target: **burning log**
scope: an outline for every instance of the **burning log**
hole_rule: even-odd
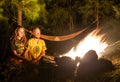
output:
[[[110,70],[114,69],[113,68],[112,62],[106,59],[98,59],[98,56],[96,52],[97,51],[91,50],[87,52],[84,56],[80,63],[79,67],[78,68],[77,74],[78,78],[80,78],[84,77],[97,75],[98,73],[103,72]]]
[[[74,73],[76,66],[77,62],[76,64],[76,61],[69,57],[65,56],[61,57],[57,57],[56,56],[55,61],[58,65],[58,71],[57,69],[58,77],[61,79],[61,78],[64,79],[74,79]],[[59,77],[59,76],[60,76],[61,77]]]
[[[112,70],[114,69],[114,67],[111,61],[110,61],[106,59],[101,58],[101,59],[98,60],[98,66],[99,64],[98,68],[99,66],[99,71],[103,71],[101,72]]]
[[[88,62],[86,61],[90,62],[93,62],[98,60],[98,56],[95,50],[89,50],[84,56],[82,60],[82,62],[84,61]]]
[[[78,76],[84,76],[85,74],[85,76],[89,74],[94,74],[92,73],[96,72],[98,61],[98,57],[95,51],[93,50],[88,51],[84,56],[82,60],[81,58],[80,64],[78,68]]]
[[[111,62],[112,61],[110,61],[106,59],[98,59],[98,56],[95,50],[90,50],[83,56],[82,60],[80,57],[76,57],[74,61],[71,57],[65,56],[59,57],[55,57],[55,62],[57,63],[59,70],[59,72],[57,72],[62,74],[60,75],[67,77],[72,78],[70,77],[80,78],[90,76],[94,76],[98,74],[99,73],[104,72],[110,70],[114,69],[113,68],[113,66]]]
[[[65,56],[61,57],[57,57],[56,56],[55,61],[58,65],[60,67],[64,69],[73,69],[76,65],[75,60],[72,59],[72,58]]]

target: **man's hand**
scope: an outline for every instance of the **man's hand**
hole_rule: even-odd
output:
[[[32,63],[37,64],[39,64],[39,61],[37,60],[33,60]]]
[[[45,51],[41,51],[43,52],[35,59],[33,60],[39,61],[44,55],[45,57]]]

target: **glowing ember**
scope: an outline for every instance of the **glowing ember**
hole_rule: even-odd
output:
[[[99,58],[101,55],[100,53],[104,51],[104,49],[108,46],[106,42],[103,42],[101,41],[103,36],[104,36],[104,34],[100,35],[96,34],[100,31],[97,29],[96,29],[94,30],[90,33],[81,41],[79,43],[77,46],[78,47],[73,47],[69,52],[64,55],[64,56],[68,56],[74,59],[75,59],[76,55],[77,56],[82,58],[86,52],[88,52],[90,50],[95,50],[98,55]]]

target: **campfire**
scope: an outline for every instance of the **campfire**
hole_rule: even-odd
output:
[[[111,61],[110,61],[101,57],[103,56],[102,52],[104,52],[104,49],[109,45],[103,40],[103,36],[106,34],[97,34],[99,33],[99,29],[96,29],[94,30],[88,34],[85,38],[80,41],[77,46],[71,48],[71,50],[67,53],[63,55],[59,55],[61,56],[57,58],[56,56],[55,60],[56,62],[60,68],[65,70],[64,75],[66,71],[67,72],[66,75],[70,76],[74,75],[74,77],[81,78],[83,77],[81,76],[85,76],[85,78],[88,74],[88,76],[95,75],[99,74],[101,72],[111,70],[114,68]]]
[[[63,55],[61,56],[68,56],[74,59],[77,57],[78,57],[82,58],[86,52],[88,52],[90,50],[95,50],[99,58],[103,55],[101,54],[108,45],[103,39],[103,36],[106,34],[98,34],[99,30],[100,29],[96,29],[94,30],[88,34],[85,38],[81,40],[77,46],[73,47],[72,47],[70,51]]]

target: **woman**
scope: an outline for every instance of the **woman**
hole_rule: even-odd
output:
[[[25,35],[25,31],[24,27],[20,26],[22,27],[17,27],[15,30],[13,35],[10,40],[10,47],[12,54],[12,60],[15,60],[15,62],[23,62],[21,61],[26,58],[23,57],[24,50],[25,52],[25,47],[27,40]]]

